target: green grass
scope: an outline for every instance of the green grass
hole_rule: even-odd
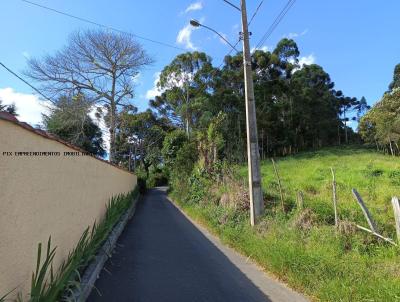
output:
[[[206,197],[200,203],[190,202],[190,198],[173,190],[172,196],[188,214],[206,226],[226,243],[252,259],[280,279],[317,301],[400,301],[400,249],[379,240],[365,232],[354,230],[348,233],[336,231],[333,225],[334,221],[332,203],[331,173],[329,167],[335,168],[338,186],[339,204],[339,212],[341,219],[367,225],[358,206],[351,193],[351,188],[356,188],[365,200],[375,219],[381,232],[395,239],[394,219],[390,201],[392,196],[399,195],[400,167],[400,159],[375,153],[374,151],[356,148],[331,148],[319,151],[276,160],[281,175],[285,194],[285,202],[293,207],[285,214],[280,209],[278,189],[271,162],[264,162],[262,166],[263,186],[266,193],[267,205],[266,211],[259,224],[254,228],[250,228],[248,213],[219,205],[215,202],[223,191],[235,190],[233,187],[210,187]],[[312,210],[315,216],[311,228],[300,228],[295,224],[304,213],[295,208],[295,194],[296,190],[303,190],[305,197],[305,207]],[[246,167],[238,167],[242,183],[248,175]]]
[[[367,226],[366,222],[358,205],[352,194],[351,189],[355,188],[359,192],[376,221],[381,232],[395,239],[394,219],[391,201],[392,196],[400,196],[400,159],[377,153],[372,150],[352,147],[346,148],[330,148],[315,152],[302,153],[296,156],[284,158],[276,160],[285,196],[285,201],[290,205],[294,205],[297,191],[301,190],[304,194],[304,201],[306,206],[314,210],[319,217],[327,222],[333,222],[334,218],[332,203],[332,182],[331,167],[335,170],[337,186],[339,217]],[[271,161],[263,161],[261,170],[263,181],[263,188],[267,200],[277,200],[279,192]],[[239,167],[240,174],[244,180],[247,176],[247,167]]]

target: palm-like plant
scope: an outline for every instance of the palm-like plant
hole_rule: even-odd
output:
[[[88,264],[95,256],[98,250],[122,215],[130,206],[138,193],[138,189],[136,188],[132,192],[126,195],[121,194],[111,199],[106,206],[106,213],[104,218],[101,223],[94,222],[93,226],[86,229],[83,233],[75,248],[69,254],[66,260],[62,262],[56,274],[53,271],[53,261],[56,254],[56,247],[51,247],[51,236],[47,243],[47,248],[43,263],[42,262],[42,243],[38,243],[36,270],[32,273],[31,290],[28,301],[33,302],[74,301],[73,290],[80,287],[81,273]],[[0,298],[0,302],[5,302],[7,297],[13,290]],[[20,293],[15,301],[22,302],[25,300]]]

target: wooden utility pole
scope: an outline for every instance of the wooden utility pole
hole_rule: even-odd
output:
[[[255,103],[251,62],[248,26],[246,4],[246,0],[241,0],[242,31],[243,49],[244,81],[245,79],[245,95],[246,119],[247,141],[248,164],[249,184],[250,208],[251,225],[254,226],[257,221],[257,218],[262,214],[263,208],[263,197],[261,185],[260,160],[257,129]]]

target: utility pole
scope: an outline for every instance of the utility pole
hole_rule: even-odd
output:
[[[248,23],[247,18],[246,4],[245,0],[241,0],[241,8],[238,7],[227,0],[222,0],[242,13],[242,29],[241,38],[243,41],[243,54],[245,85],[245,96],[246,118],[247,142],[248,163],[249,177],[250,209],[251,225],[254,226],[257,221],[257,218],[263,213],[263,197],[261,185],[260,160],[257,129],[255,103],[251,63],[251,59],[249,41]],[[195,27],[202,26],[216,33],[218,32],[209,27],[202,24],[195,20],[191,20],[190,24]],[[226,39],[219,34],[235,51],[237,49],[232,45]]]
[[[250,203],[250,209],[251,225],[254,226],[258,218],[262,214],[263,208],[263,197],[261,185],[260,160],[257,129],[255,103],[253,81],[251,65],[251,59],[249,41],[248,23],[247,19],[246,0],[241,0],[242,29],[243,51],[244,79],[245,77],[245,95],[247,142],[249,187]]]

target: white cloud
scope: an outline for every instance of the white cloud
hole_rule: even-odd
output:
[[[195,28],[189,24],[187,25],[179,31],[176,41],[177,43],[183,45],[188,49],[192,50],[196,50],[197,49],[193,44],[191,40],[191,35],[193,31]]]
[[[187,13],[191,11],[201,10],[203,7],[203,5],[201,1],[197,1],[199,2],[195,2],[191,4],[186,8],[185,13]]]
[[[147,91],[145,97],[148,99],[154,99],[155,97],[160,95],[163,91],[158,88],[157,85],[158,82],[161,74],[161,72],[157,72],[153,75],[154,79],[154,83],[153,88]]]
[[[42,113],[46,114],[50,113],[48,108],[52,104],[48,101],[44,101],[40,100],[36,95],[30,94],[26,94],[17,92],[12,88],[8,87],[6,88],[0,88],[0,98],[3,102],[3,104],[9,105],[15,103],[18,115],[17,117],[19,121],[22,121],[32,125],[33,126],[42,122]]]
[[[16,107],[18,116],[17,117],[19,121],[29,123],[32,127],[42,123],[42,114],[49,114],[49,107],[51,108],[53,105],[48,101],[44,101],[40,100],[36,95],[30,94],[26,94],[17,92],[12,88],[6,87],[8,88],[0,88],[0,99],[4,105],[9,105],[14,103]],[[97,107],[101,107],[104,112],[104,107],[100,106],[94,106],[90,112],[89,115],[101,129],[103,134],[104,146],[107,152],[109,152],[110,135],[103,118],[97,119],[95,115]]]
[[[89,113],[89,115],[99,128],[101,129],[102,133],[103,143],[104,141],[103,146],[107,153],[108,155],[110,148],[110,133],[108,128],[104,120],[104,116],[106,115],[107,111],[103,106],[95,105],[95,107],[94,105]],[[96,116],[97,111],[98,113],[98,108],[101,108],[102,116],[98,119]]]
[[[304,36],[306,33],[307,35],[308,29],[305,29],[303,32],[299,33],[294,33],[296,32],[290,33],[284,36],[285,37],[291,39],[302,36]]]
[[[307,56],[300,57],[299,62],[299,64],[302,68],[305,65],[310,65],[315,63],[316,59],[314,55],[312,54],[311,54]]]
[[[264,45],[264,46],[258,48],[254,47],[250,49],[252,50],[250,52],[252,53],[257,50],[261,50],[265,52],[270,51],[271,51],[271,48],[267,46]]]
[[[306,65],[310,65],[315,63],[316,59],[314,55],[312,54],[311,54],[307,56],[300,57],[298,63],[299,67],[293,69],[294,72],[303,68],[305,64]],[[294,62],[293,58],[288,61],[293,64]]]

